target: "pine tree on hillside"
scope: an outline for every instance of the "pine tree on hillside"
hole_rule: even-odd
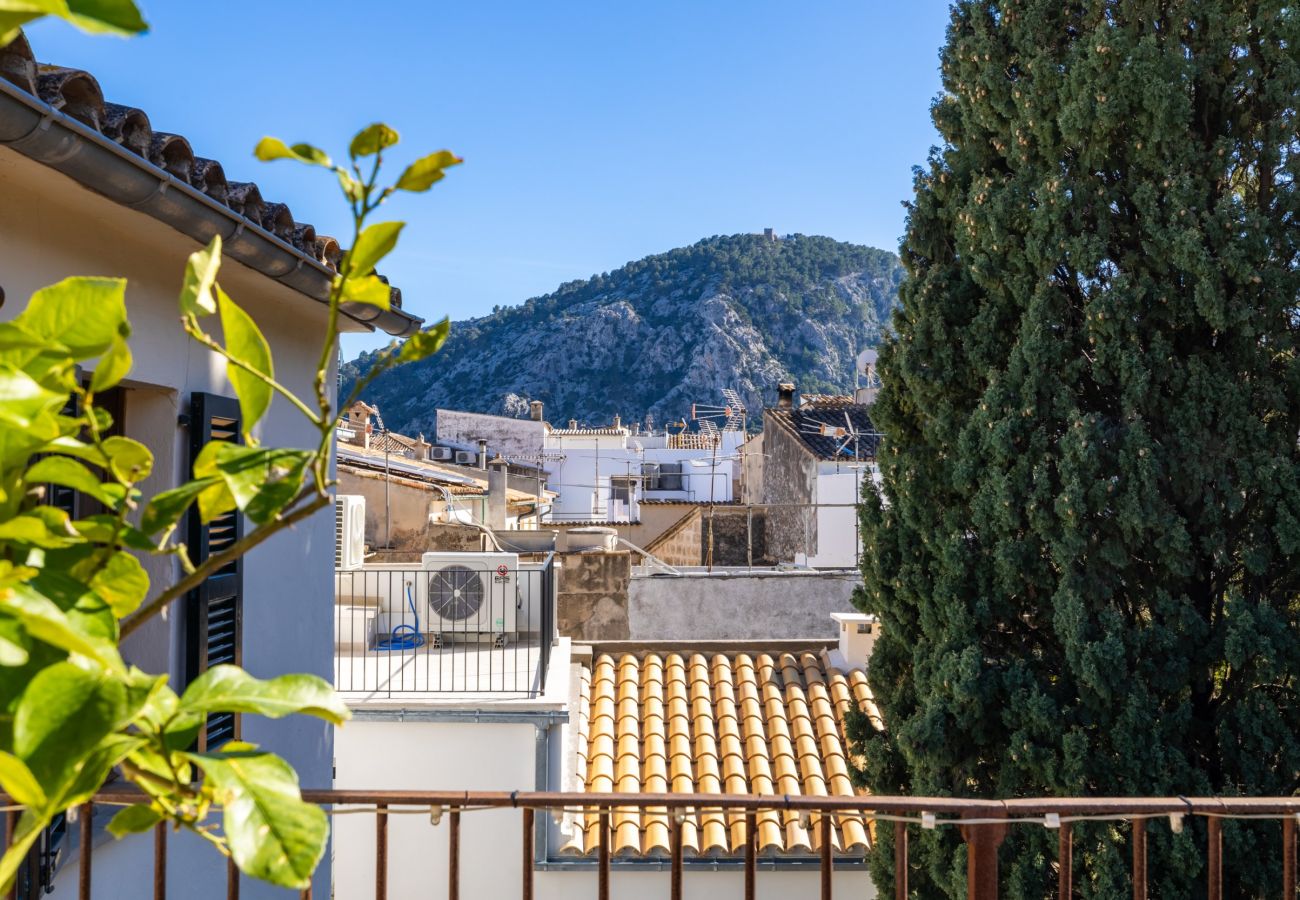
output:
[[[863,510],[864,584],[858,603],[884,621],[869,674],[888,732],[864,737],[865,779],[875,793],[1001,797],[1043,795],[1292,795],[1300,788],[1300,382],[1297,250],[1297,99],[1300,95],[1300,10],[1281,0],[1019,0],[956,3],[941,60],[944,91],[932,111],[944,143],[917,174],[902,256],[908,270],[892,340],[881,355],[884,384],[873,419],[884,432],[883,501],[869,493]],[[1278,896],[1281,841],[1277,822],[1224,824],[1228,898]],[[1204,821],[1191,822],[1180,836],[1159,819],[1148,824],[1152,898],[1205,897]],[[1129,896],[1130,826],[1105,823],[1075,828],[1076,891],[1085,898]],[[1032,899],[1055,894],[1056,832],[1015,825],[1001,851],[1003,897]],[[912,832],[913,883],[922,898],[965,896],[965,850],[952,830]],[[881,828],[871,870],[882,895],[892,894],[891,829]]]

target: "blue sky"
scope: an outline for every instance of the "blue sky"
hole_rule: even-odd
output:
[[[296,219],[314,223],[322,233],[345,234],[346,214],[332,180],[319,170],[253,161],[250,150],[263,134],[312,142],[338,155],[359,126],[382,119],[403,134],[396,162],[446,146],[467,160],[430,192],[386,206],[387,217],[409,221],[400,246],[383,268],[403,290],[406,307],[428,318],[468,318],[709,235],[776,228],[897,249],[912,172],[936,139],[927,110],[939,88],[937,56],[948,14],[945,0],[830,0],[800,4],[762,0],[433,4],[376,0],[364,3],[225,0],[215,6],[183,0],[140,0],[153,31],[132,41],[87,37],[60,23],[40,23],[28,31],[38,59],[94,72],[108,99],[146,109],[155,128],[187,135],[197,154],[221,160],[231,180],[256,180],[266,197],[288,203]],[[348,354],[382,340],[356,338],[346,344]]]

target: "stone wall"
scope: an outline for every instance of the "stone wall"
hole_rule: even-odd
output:
[[[800,439],[784,426],[766,418],[764,429],[764,451],[767,456],[763,468],[763,504],[774,504],[768,510],[765,533],[767,551],[776,562],[794,562],[799,555],[815,556],[817,548],[817,518],[814,509],[786,505],[814,503],[817,474],[817,463]]]
[[[647,545],[643,545],[648,552],[666,564],[674,566],[696,566],[701,564],[702,522],[700,507],[691,508],[674,524]]]
[[[713,555],[713,566],[739,567],[751,564],[749,545],[752,539],[752,565],[771,565],[775,562],[767,556],[766,528],[767,515],[764,509],[754,509],[752,513],[752,526],[749,517],[749,510],[742,506],[720,506],[714,508],[712,516]],[[701,535],[700,556],[701,564],[708,562],[708,545],[710,528],[709,511],[706,506],[701,512]]]
[[[626,551],[604,553],[561,553],[557,597],[557,626],[559,635],[582,641],[603,640],[625,640],[630,638],[628,619],[628,590],[631,577],[631,553]]]

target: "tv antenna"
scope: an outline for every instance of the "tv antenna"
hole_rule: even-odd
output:
[[[725,388],[721,390],[726,405],[718,406],[699,404],[692,404],[691,419],[700,422],[699,429],[702,433],[715,434],[719,431],[745,431],[747,410],[738,392],[730,388]],[[706,425],[711,427],[711,431],[706,431]]]

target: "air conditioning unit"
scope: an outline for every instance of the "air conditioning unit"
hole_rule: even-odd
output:
[[[477,454],[472,451],[455,451],[454,458],[455,463],[463,465],[475,465],[477,462]]]
[[[430,459],[436,461],[452,461],[454,452],[453,449],[448,447],[435,446],[430,448],[429,455]]]
[[[337,570],[353,570],[361,568],[364,562],[365,500],[362,495],[336,495],[336,552],[335,565]]]
[[[519,561],[517,553],[432,552],[423,554],[421,565],[424,576],[418,586],[418,601],[435,646],[459,639],[478,639],[489,637],[503,647],[509,636],[517,632],[517,619],[520,602],[518,577]]]

